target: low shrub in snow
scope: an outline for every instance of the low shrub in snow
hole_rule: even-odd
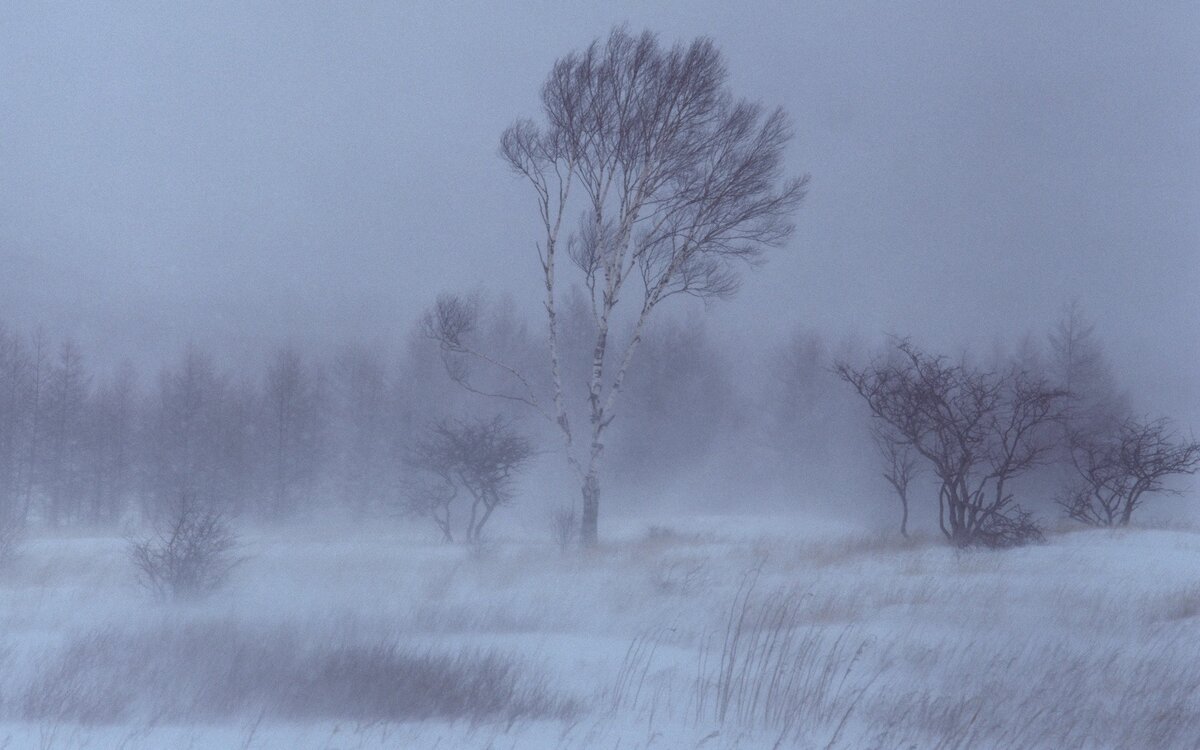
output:
[[[137,572],[139,582],[159,596],[166,598],[194,597],[209,593],[221,587],[241,559],[233,555],[238,546],[238,539],[224,515],[215,510],[203,507],[186,497],[173,513],[157,522],[150,536],[130,541],[129,554]]]

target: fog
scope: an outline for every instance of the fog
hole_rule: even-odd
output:
[[[647,10],[640,5],[542,4],[510,9],[453,6],[283,7],[6,8],[1,19],[0,251],[5,259],[2,317],[74,335],[98,355],[167,356],[189,339],[310,340],[396,336],[430,302],[430,290],[486,286],[507,291],[534,313],[538,291],[528,198],[494,154],[501,129],[534,109],[538,87],[554,59],[624,20],[676,40],[711,34],[726,54],[736,92],[786,108],[798,134],[787,155],[793,170],[814,176],[796,236],[737,299],[712,311],[715,324],[740,333],[799,322],[838,331],[919,333],[940,346],[1038,330],[1075,296],[1093,311],[1123,372],[1154,394],[1154,408],[1195,412],[1199,265],[1197,255],[1200,147],[1193,135],[1200,110],[1200,72],[1195,51],[1196,8],[1187,3],[1072,11],[1030,3],[995,8],[762,4],[746,8],[707,3]]]
[[[341,735],[349,747],[598,747],[703,746],[1190,747],[1200,738],[1200,684],[1176,665],[1194,663],[1198,605],[1185,571],[1200,544],[1194,477],[1200,466],[1200,9],[1190,2],[1053,8],[1045,4],[574,2],[5,6],[0,14],[0,613],[0,746],[323,747]],[[761,264],[682,262],[686,284],[634,328],[658,264],[651,231],[643,278],[606,298],[581,259],[619,247],[621,222],[588,224],[582,188],[563,202],[565,267],[554,290],[557,362],[550,366],[540,209],[504,132],[520,118],[543,119],[543,86],[555,63],[622,26],[656,33],[662,50],[705,36],[716,45],[731,94],[785,112],[790,134],[763,172],[776,191],[805,176],[804,196],[736,237],[764,251]],[[1116,683],[1132,709],[1116,717],[1090,695]],[[1115,662],[1087,644],[1136,642],[1145,649]],[[723,152],[675,175],[680,192]],[[1018,663],[1045,692],[1031,691],[1002,665]],[[718,286],[733,269],[736,294],[706,294]],[[174,560],[179,548],[202,549],[203,562]]]

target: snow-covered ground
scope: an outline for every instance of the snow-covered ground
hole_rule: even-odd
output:
[[[1045,545],[1004,552],[951,550],[933,537],[914,541],[763,518],[710,517],[657,525],[628,521],[594,554],[560,553],[547,538],[508,538],[478,549],[442,545],[386,524],[365,528],[329,526],[243,534],[245,560],[226,589],[199,603],[158,603],[135,585],[122,538],[80,535],[34,536],[0,577],[0,748],[767,748],[1200,747],[1200,534],[1189,530],[1078,531],[1051,535]]]

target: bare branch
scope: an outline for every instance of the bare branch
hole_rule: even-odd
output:
[[[553,423],[555,419],[542,405],[532,384],[519,370],[480,350],[471,343],[472,335],[479,326],[480,304],[477,298],[442,293],[437,299],[436,304],[422,317],[422,332],[428,338],[438,343],[447,375],[450,379],[469,392],[482,396],[498,398],[530,406],[542,416]],[[471,381],[470,360],[483,363],[508,377],[517,388],[517,392],[492,390],[480,387]]]

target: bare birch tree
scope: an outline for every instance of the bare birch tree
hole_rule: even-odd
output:
[[[511,169],[532,186],[540,225],[536,246],[545,293],[551,395],[539,398],[526,376],[465,346],[460,335],[472,306],[443,299],[427,328],[450,351],[483,360],[512,374],[516,391],[499,394],[529,404],[558,427],[582,491],[581,541],[590,546],[597,542],[601,467],[607,429],[615,418],[618,397],[649,317],[662,301],[681,294],[707,300],[729,297],[737,291],[740,265],[758,263],[764,248],[781,245],[793,230],[789,218],[802,198],[806,179],[784,177],[783,150],[792,135],[785,114],[732,96],[722,56],[707,37],[665,49],[649,31],[638,36],[619,26],[607,38],[557,60],[542,88],[543,122],[519,119],[502,135],[500,153]],[[590,297],[594,329],[587,386],[587,429],[580,432],[572,425],[565,399],[557,313],[565,259]]]

